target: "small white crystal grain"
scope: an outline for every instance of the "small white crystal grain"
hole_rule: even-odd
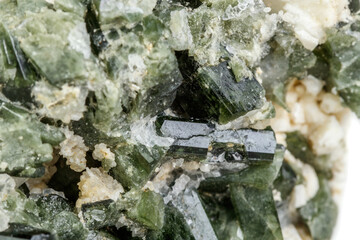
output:
[[[170,29],[172,33],[173,41],[173,46],[175,50],[182,50],[189,49],[193,42],[192,36],[189,25],[188,26],[187,11],[184,9],[177,11],[172,11],[171,14],[170,25]]]
[[[103,166],[106,166],[107,170],[116,166],[115,158],[115,154],[111,152],[110,148],[107,147],[106,144],[102,143],[98,144],[96,144],[93,152],[92,155],[94,159],[103,162]]]
[[[269,6],[278,11],[283,10],[283,14],[278,13],[283,19],[286,22],[290,23],[294,29],[296,37],[301,41],[305,48],[312,50],[320,43],[325,42],[326,33],[326,29],[334,26],[341,21],[345,21],[349,18],[350,14],[348,7],[348,0],[326,0],[322,1],[306,0],[265,0],[265,3]]]
[[[320,98],[321,102],[320,107],[322,111],[328,114],[332,114],[337,113],[343,110],[339,96],[337,96],[331,93],[325,93],[320,96]]]
[[[334,149],[338,148],[341,142],[344,138],[344,131],[339,123],[336,118],[337,117],[331,116],[325,121],[317,128],[313,131],[309,138],[312,143],[313,149],[316,153],[320,155],[329,153]]]
[[[325,84],[324,82],[318,79],[311,75],[310,75],[305,78],[306,79],[301,80],[301,82],[306,88],[307,92],[314,96],[315,96],[319,94],[323,88]]]
[[[90,203],[103,200],[111,199],[115,201],[119,198],[120,194],[124,192],[122,185],[106,173],[103,169],[99,168],[86,168],[86,171],[81,175],[80,180],[78,184],[80,192],[80,196],[76,203],[76,207],[80,208],[82,204],[86,203]]]
[[[89,150],[84,143],[84,141],[81,136],[76,135],[71,131],[67,129],[64,130],[64,131],[66,139],[62,142],[60,144],[60,151],[59,153],[67,159],[66,164],[69,165],[72,170],[79,172],[85,170],[86,166],[86,152]]]
[[[35,85],[32,90],[32,94],[37,102],[40,104],[39,113],[54,119],[58,119],[66,123],[70,123],[71,119],[76,121],[82,118],[83,114],[86,110],[85,102],[88,92],[88,90],[84,88],[76,86],[70,86],[67,84],[65,84],[59,89],[55,87],[44,81],[37,81]]]
[[[301,207],[305,205],[308,199],[307,198],[306,189],[304,185],[302,184],[298,184],[300,185],[296,185],[293,190],[291,199],[294,207],[297,208]]]

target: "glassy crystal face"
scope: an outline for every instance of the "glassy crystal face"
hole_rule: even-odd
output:
[[[134,239],[163,240],[233,240],[330,239],[337,219],[339,184],[332,184],[339,179],[345,147],[344,126],[350,109],[359,116],[360,85],[359,81],[360,21],[357,1],[337,1],[331,4],[309,1],[280,2],[269,0],[83,0],[1,0],[0,8],[0,239],[99,240]]]

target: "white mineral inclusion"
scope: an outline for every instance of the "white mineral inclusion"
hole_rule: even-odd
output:
[[[223,20],[227,20],[239,17],[245,9],[246,10],[249,6],[254,7],[255,5],[255,4],[254,0],[248,0],[246,1],[239,1],[237,5],[235,6],[230,5],[227,7],[223,16]]]
[[[177,198],[177,196],[184,192],[188,183],[192,180],[190,178],[188,175],[182,174],[179,178],[175,180],[175,183],[170,192],[164,198],[164,203],[167,204],[171,201]]]
[[[63,142],[60,143],[60,155],[64,156],[67,159],[66,164],[69,165],[72,170],[79,172],[85,170],[86,166],[86,152],[89,150],[84,143],[84,141],[81,136],[76,135],[71,131],[67,129],[64,130],[64,131],[66,138]]]
[[[171,33],[172,31],[173,41],[173,46],[175,50],[185,50],[190,48],[193,43],[192,35],[190,29],[188,22],[188,14],[186,10],[182,9],[183,10],[173,11],[171,12],[170,27]]]
[[[87,32],[85,23],[84,22],[80,22],[69,32],[68,39],[71,48],[78,52],[82,53],[85,59],[89,59],[91,55],[90,41],[89,36]]]
[[[13,178],[10,176],[6,174],[0,174],[0,203],[6,200],[8,195],[15,191],[16,184]],[[9,227],[8,224],[10,220],[8,214],[0,209],[0,232],[5,230]]]
[[[127,5],[128,1],[130,3],[132,2],[127,0],[125,4],[124,1],[114,0],[102,0],[104,1],[100,1],[100,11],[104,13],[107,12],[111,12],[115,9],[119,10],[119,12],[135,13],[139,13],[142,14],[143,12],[143,10],[135,5],[131,6],[129,6]],[[135,2],[137,1],[132,1]]]
[[[305,48],[312,50],[319,44],[323,43],[326,39],[326,29],[334,26],[340,21],[345,21],[349,18],[350,14],[348,7],[348,0],[264,0],[264,2],[270,6],[273,10],[278,11],[283,10],[282,18],[284,21],[289,23],[293,26],[297,38],[301,41]]]
[[[144,16],[146,16],[152,13],[152,11],[155,6],[157,1],[155,0],[102,0],[100,3],[100,12],[106,14],[107,12],[110,13],[116,12],[120,13],[133,14],[141,14]]]
[[[172,194],[175,196],[179,195],[182,192],[186,189],[186,186],[189,182],[191,180],[190,177],[184,174],[182,174],[179,178],[175,180],[175,183],[172,189]]]
[[[94,159],[99,160],[107,159],[110,160],[114,161],[115,159],[115,154],[111,152],[109,148],[103,143],[99,143],[101,144],[96,144],[92,155]]]
[[[71,119],[76,121],[82,118],[83,114],[86,110],[85,102],[88,92],[88,90],[84,88],[76,86],[70,86],[67,84],[65,84],[59,89],[55,87],[44,81],[40,81],[35,83],[35,85],[32,90],[32,94],[40,105],[38,112],[42,114],[51,118],[58,119],[66,123],[70,123]]]
[[[1,202],[7,199],[7,196],[12,192],[13,192],[16,186],[16,183],[14,179],[10,176],[6,174],[0,174],[0,202]]]
[[[156,134],[155,123],[156,117],[152,118],[146,118],[139,120],[135,122],[131,125],[131,140],[142,144],[146,146],[152,148],[150,147],[158,146],[169,147],[174,141],[174,139],[169,137],[164,137],[158,136],[157,132]]]
[[[96,144],[93,152],[92,155],[95,160],[104,161],[109,165],[107,166],[109,169],[115,167],[116,165],[115,158],[115,154],[111,152],[110,148],[107,147],[106,144],[102,143],[98,144]]]
[[[274,34],[277,28],[278,20],[279,20],[277,14],[269,14],[265,16],[265,21],[263,25],[262,25],[260,29],[261,37],[261,42],[265,42],[271,39],[272,36],[274,36]]]
[[[307,195],[308,199],[312,199],[316,194],[319,188],[319,183],[317,175],[315,170],[312,166],[308,164],[304,164],[301,170],[302,170],[302,174],[304,182],[303,183],[305,187],[306,193],[306,197]]]
[[[307,92],[314,96],[317,96],[322,90],[325,84],[324,82],[318,79],[311,75],[308,75],[304,80],[303,78],[302,83],[305,87]]]
[[[129,76],[129,81],[131,90],[135,91],[139,91],[141,90],[140,86],[142,86],[143,82],[143,78],[147,71],[147,67],[144,62],[143,57],[138,54],[129,54],[128,57],[128,66],[130,71]]]
[[[339,96],[329,93],[324,93],[319,97],[321,98],[321,102],[320,107],[322,111],[328,114],[335,114],[339,112],[343,109],[343,105],[342,107],[341,102]]]
[[[80,194],[79,198],[76,203],[76,207],[79,209],[83,203],[90,203],[104,200],[111,199],[115,201],[120,197],[120,194],[124,192],[123,186],[118,182],[110,176],[101,168],[86,168],[86,171],[81,175],[80,180],[78,184],[80,190]]]
[[[334,116],[331,116],[309,136],[310,141],[312,142],[315,153],[319,154],[319,155],[328,153],[334,149],[336,149],[341,141],[342,140],[344,139],[344,131],[340,124]]]

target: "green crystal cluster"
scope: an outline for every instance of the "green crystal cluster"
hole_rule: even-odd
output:
[[[300,131],[287,132],[286,147],[278,143],[268,121],[276,115],[273,103],[287,110],[286,90],[292,79],[301,79],[310,74],[326,82],[323,90],[339,94],[343,104],[360,116],[360,19],[354,12],[351,21],[327,30],[327,40],[312,51],[305,48],[297,38],[291,26],[269,10],[261,0],[1,0],[0,7],[0,239],[102,240],[107,239],[191,240],[282,240],[286,228],[300,229],[303,235],[315,240],[329,240],[336,222],[337,210],[329,185],[334,173],[328,155],[314,152],[312,144]],[[285,151],[315,169],[320,185],[315,196],[293,212],[287,209],[295,186],[304,182],[306,177],[296,164],[284,160]]]

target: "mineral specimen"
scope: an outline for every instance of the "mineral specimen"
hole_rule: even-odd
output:
[[[352,1],[196,0],[0,0],[0,239],[99,240],[134,239],[163,240],[283,240],[304,239],[329,240],[336,222],[343,160],[345,128],[350,109],[360,116],[360,85],[359,74],[360,30],[359,1]]]

